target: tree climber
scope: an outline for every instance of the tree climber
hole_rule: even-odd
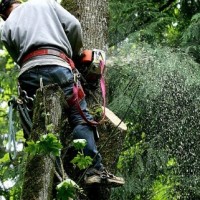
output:
[[[33,97],[40,86],[42,80],[42,85],[54,84],[58,84],[64,92],[67,101],[69,105],[67,112],[69,122],[73,130],[73,135],[74,139],[85,139],[87,144],[84,150],[84,154],[93,158],[93,165],[90,167],[85,176],[85,184],[101,184],[101,176],[106,173],[107,185],[116,186],[120,186],[124,184],[123,178],[107,173],[102,164],[102,159],[96,147],[94,136],[94,127],[90,125],[83,119],[75,106],[69,101],[73,96],[74,74],[75,70],[73,60],[80,54],[80,50],[82,46],[82,30],[79,21],[54,0],[30,0],[24,3],[16,0],[0,0],[0,14],[5,22],[2,31],[1,39],[6,48],[13,59],[19,66],[20,68],[18,80],[20,91],[25,91],[28,97]],[[82,111],[88,120],[93,120],[93,117],[89,114],[83,92],[79,82],[79,103]]]

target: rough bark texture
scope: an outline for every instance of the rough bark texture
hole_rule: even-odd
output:
[[[83,32],[84,49],[91,49],[96,48],[101,49],[106,51],[107,49],[107,23],[108,13],[107,8],[108,10],[107,0],[63,0],[62,4],[64,7],[78,18],[82,26]]]
[[[50,158],[46,156],[35,156],[35,157],[27,161],[26,171],[25,175],[24,180],[23,190],[21,198],[23,200],[28,200],[26,199],[33,200],[48,200],[52,199],[52,188],[53,182],[54,168],[54,164],[53,159]]]
[[[24,200],[48,200],[52,199],[52,191],[54,175],[55,163],[54,165],[55,157],[46,155],[37,155],[33,157],[28,157],[25,171],[23,187],[21,199]],[[64,100],[63,93],[58,86],[48,86],[44,87],[42,91],[38,90],[36,95],[34,112],[33,121],[33,128],[31,134],[31,140],[37,141],[41,135],[47,133],[46,126],[44,125],[53,124],[54,126],[54,132],[56,133],[60,131],[62,122],[62,113]]]

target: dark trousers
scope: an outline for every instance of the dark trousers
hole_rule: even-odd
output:
[[[60,66],[51,65],[47,66],[38,66],[31,69],[27,71],[20,75],[18,79],[21,89],[26,91],[28,96],[32,98],[36,91],[40,86],[40,80],[42,77],[42,82],[44,86],[46,85],[53,84],[57,83],[61,88],[63,90],[66,97],[67,98],[73,95],[73,90],[74,78],[73,74],[70,69]],[[88,142],[84,150],[84,154],[93,158],[94,158],[94,167],[98,169],[102,167],[101,160],[101,156],[98,152],[96,146],[94,136],[94,128],[87,124],[82,122],[83,120],[78,111],[76,106],[70,106],[67,111],[68,115],[68,119],[70,124],[73,129],[73,135],[74,139],[84,139]],[[81,100],[80,105],[81,108],[88,120],[92,120],[93,118],[89,113],[87,108],[87,104],[85,98]]]

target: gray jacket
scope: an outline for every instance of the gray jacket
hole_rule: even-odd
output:
[[[82,45],[82,33],[81,26],[78,20],[54,0],[30,0],[24,3],[23,3],[12,11],[10,15],[4,24],[1,36],[1,39],[9,53],[15,62],[19,64],[23,56],[29,51],[36,48],[46,46],[50,46],[59,48],[63,51],[71,58],[77,54],[78,54]],[[21,66],[21,70],[20,74],[34,66],[39,65],[47,65],[56,64],[68,67],[70,66],[57,56],[46,56],[40,56],[33,59]]]

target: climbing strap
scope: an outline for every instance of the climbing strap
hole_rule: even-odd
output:
[[[60,50],[56,48],[52,48],[48,47],[49,48],[43,47],[36,49],[30,52],[24,56],[23,57],[21,60],[22,65],[31,59],[38,56],[49,55],[51,55],[56,56],[62,59],[68,63],[71,67],[73,70],[75,67],[74,62],[63,52]]]
[[[30,129],[32,127],[32,123],[29,113],[30,110],[31,112],[32,106],[30,107],[29,103],[30,104],[32,105],[34,100],[33,98],[28,96],[26,91],[21,89],[21,88],[18,84],[18,91],[20,98],[17,99],[17,107],[21,116],[26,124],[27,124]],[[29,108],[28,106],[29,104]]]
[[[15,159],[17,155],[16,140],[15,135],[16,137],[16,130],[14,124],[13,116],[13,112],[16,108],[19,111],[21,122],[24,129],[26,129],[27,125],[30,130],[32,126],[32,122],[29,115],[29,110],[25,102],[27,100],[14,97],[12,97],[10,101],[9,99],[8,106],[9,104],[8,120],[9,124],[8,133],[8,150],[11,161]]]
[[[103,102],[103,110],[102,119],[98,122],[92,120],[88,120],[82,110],[79,103],[79,88],[78,79],[79,75],[78,73],[74,73],[74,84],[73,89],[74,99],[74,103],[81,116],[89,125],[94,126],[98,125],[102,123],[105,117],[106,98],[106,96],[105,81],[103,75],[105,65],[104,61],[100,61],[101,74],[100,83],[101,90],[102,94]]]
[[[16,107],[16,100],[17,99],[13,98],[9,101],[8,106],[9,104],[9,108],[8,117],[9,121],[8,138],[8,150],[10,158],[10,160],[14,160],[15,159],[17,155],[16,142],[15,137],[16,131],[14,126],[13,115],[13,109],[15,105]],[[12,148],[13,146],[13,150],[12,152]],[[13,156],[12,154],[13,152]]]
[[[22,104],[18,104],[17,109],[18,107],[19,112],[22,116],[26,123],[29,127],[30,129],[32,126],[32,122],[29,115],[27,106],[23,104],[21,105]]]

